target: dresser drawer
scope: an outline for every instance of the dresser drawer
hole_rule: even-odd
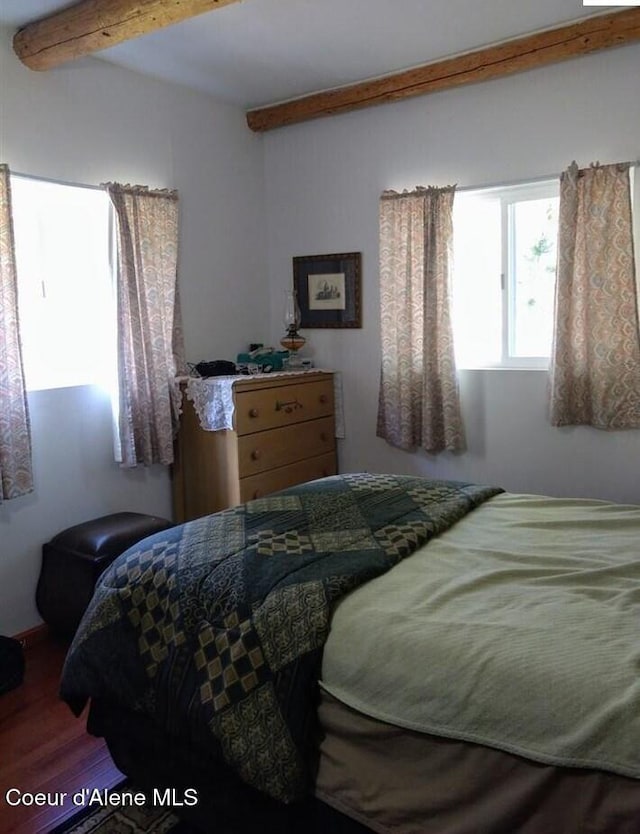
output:
[[[308,481],[336,474],[336,454],[333,452],[308,459],[246,478],[240,479],[240,501],[244,502],[265,496],[276,491]]]
[[[289,427],[283,427],[238,437],[238,450],[239,474],[242,478],[308,458],[334,451],[335,445],[334,434],[335,430],[333,417],[327,417],[316,420],[312,420]]]
[[[330,378],[311,382],[281,385],[252,391],[237,391],[235,397],[235,428],[238,435],[242,435],[272,429],[322,417],[332,416],[334,409],[333,380]]]
[[[313,370],[279,374],[238,377],[231,385],[234,406],[233,429],[209,430],[203,428],[201,415],[194,399],[185,401],[175,445],[175,457],[172,472],[175,520],[181,522],[211,513],[311,480],[334,474],[338,471],[335,432],[334,374],[330,372]],[[198,392],[205,397],[215,393],[220,401],[229,393],[228,386],[210,386],[205,381]]]

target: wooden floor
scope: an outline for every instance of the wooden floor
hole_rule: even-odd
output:
[[[79,720],[58,697],[58,684],[67,646],[50,638],[26,650],[26,671],[24,685],[0,697],[0,834],[48,834],[55,826],[78,810],[70,801],[70,795],[82,788],[110,788],[123,778],[113,763],[102,740],[89,736],[85,730],[85,714]],[[6,801],[6,790],[16,788],[23,792],[68,793],[67,799],[62,807],[10,807]]]

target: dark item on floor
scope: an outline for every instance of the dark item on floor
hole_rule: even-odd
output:
[[[73,637],[91,598],[98,578],[111,563],[128,548],[154,533],[160,532],[173,526],[172,522],[164,518],[131,512],[120,512],[91,520],[71,527],[61,532],[43,546],[43,562],[36,593],[36,602],[40,615],[56,634],[69,638]]]
[[[22,683],[24,678],[25,664],[22,646],[19,641],[9,637],[4,636],[0,636],[0,695],[1,695],[17,687]]]
[[[278,834],[370,834],[371,829],[344,815],[312,796],[291,805],[284,805],[243,782],[240,777],[223,763],[210,757],[183,739],[171,738],[158,730],[146,716],[93,699],[90,707],[87,728],[91,735],[105,736],[114,762],[120,771],[127,774],[135,785],[151,794],[156,790],[163,792],[169,789],[178,797],[186,795],[187,790],[197,792],[198,802],[173,809],[177,817],[203,834],[251,834],[274,831]],[[170,834],[190,834],[192,828],[186,828],[185,832],[172,830]],[[215,819],[215,830],[210,824]]]

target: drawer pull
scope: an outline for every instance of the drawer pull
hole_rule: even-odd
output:
[[[320,394],[319,398],[319,402],[322,404],[326,404],[328,401],[328,397],[327,395],[323,393],[324,394]]]
[[[328,438],[327,433],[323,431],[323,432],[320,433],[320,439],[322,442],[326,442]]]
[[[253,500],[255,500],[259,498],[260,496],[260,490],[254,490],[253,495]]]
[[[257,418],[259,415],[259,410],[256,408],[251,408],[249,411],[249,417],[253,418]]]
[[[286,413],[290,413],[299,408],[303,408],[303,404],[296,400],[285,402],[277,400],[275,404],[275,410],[278,411],[284,410]]]
[[[257,461],[261,458],[261,454],[259,450],[253,450],[250,456],[253,461]]]

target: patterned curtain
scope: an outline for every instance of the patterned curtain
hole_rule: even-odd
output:
[[[140,186],[126,186],[110,183],[105,186],[115,207],[118,256],[117,271],[119,412],[120,456],[123,466],[149,465],[154,463],[169,464],[173,462],[173,441],[180,408],[180,396],[175,378],[184,368],[184,353],[177,283],[178,199],[176,192],[151,190]]]
[[[10,173],[7,165],[0,165],[0,501],[15,498],[33,490],[30,424],[23,370],[19,328],[17,282],[11,202]]]
[[[465,441],[459,401],[450,312],[450,292],[453,232],[452,213],[455,187],[421,189],[408,193],[385,192],[380,199],[380,270],[382,361],[379,400],[377,434],[393,445],[406,450],[421,447],[432,454],[445,450],[457,451],[463,449]]]
[[[550,418],[553,425],[589,425],[603,429],[640,428],[640,343],[633,239],[629,164],[598,165],[580,171],[574,162],[561,178],[557,284],[556,290],[554,336],[550,376]]]

